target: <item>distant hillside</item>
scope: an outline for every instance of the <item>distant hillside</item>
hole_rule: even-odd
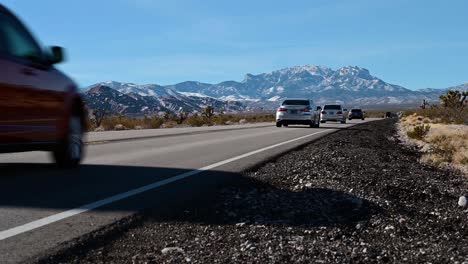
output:
[[[307,65],[293,67],[256,75],[246,74],[241,82],[227,81],[216,84],[211,84],[192,81],[188,81],[172,85],[162,86],[155,84],[140,85],[131,83],[124,83],[112,81],[100,83],[89,87],[86,93],[87,100],[92,107],[102,107],[109,108],[122,113],[154,113],[160,111],[177,111],[182,110],[192,112],[200,111],[204,105],[211,104],[219,108],[224,108],[228,111],[243,111],[255,109],[274,109],[282,99],[294,97],[307,97],[312,99],[318,104],[323,104],[329,102],[338,102],[351,106],[375,106],[418,105],[424,99],[430,102],[437,102],[441,94],[445,93],[448,89],[430,89],[410,90],[398,85],[390,84],[374,76],[366,69],[355,66],[349,66],[334,70],[328,67]],[[468,83],[449,88],[451,89],[468,90]],[[113,98],[110,102],[105,98]]]

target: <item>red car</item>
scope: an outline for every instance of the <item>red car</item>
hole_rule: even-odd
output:
[[[80,162],[83,155],[83,144],[82,140],[85,123],[85,109],[75,83],[69,78],[53,66],[63,61],[63,51],[61,47],[42,48],[27,29],[14,14],[0,4],[0,153],[38,150],[51,151],[58,165],[62,167],[76,167]]]

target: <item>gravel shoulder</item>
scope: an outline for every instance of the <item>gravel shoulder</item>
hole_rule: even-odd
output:
[[[468,194],[468,183],[458,171],[442,170],[419,163],[420,154],[415,150],[401,144],[397,136],[394,121],[386,119],[359,125],[327,136],[265,164],[257,169],[240,175],[236,184],[221,189],[207,200],[197,206],[189,205],[179,211],[163,215],[149,210],[111,229],[105,229],[73,243],[66,249],[38,262],[45,263],[75,262],[80,263],[331,263],[342,262],[363,263],[417,263],[421,262],[444,263],[468,263],[468,209],[457,205],[459,196]]]

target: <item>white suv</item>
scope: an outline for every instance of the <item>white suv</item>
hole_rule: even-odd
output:
[[[333,105],[329,104],[331,105],[324,105],[322,109],[321,108],[320,119],[320,123],[324,123],[328,121],[333,121],[337,122],[346,123],[346,113],[347,109],[343,109],[342,105]]]
[[[316,110],[320,108],[316,107],[311,100],[302,98],[297,99],[287,99],[282,102],[281,106],[277,109],[276,114],[276,126],[279,127],[284,126],[286,127],[290,124],[301,124],[308,125],[311,127],[319,127],[320,124],[319,119],[319,112]]]

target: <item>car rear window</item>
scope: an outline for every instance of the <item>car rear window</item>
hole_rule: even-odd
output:
[[[360,113],[363,111],[360,109],[352,109],[351,112],[354,113]]]
[[[341,110],[341,106],[339,105],[325,105],[324,108],[324,110]]]
[[[309,101],[307,100],[286,100],[281,104],[284,105],[310,105]]]

